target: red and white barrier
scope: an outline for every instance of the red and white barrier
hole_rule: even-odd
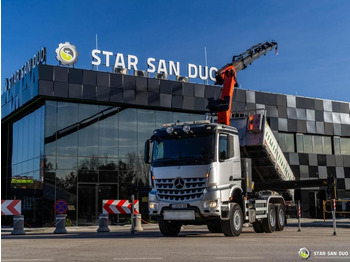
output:
[[[131,203],[127,200],[103,200],[103,209],[102,213],[105,214],[131,214]],[[139,200],[134,200],[134,214],[138,214],[139,212]]]
[[[21,200],[1,200],[1,215],[21,215]]]

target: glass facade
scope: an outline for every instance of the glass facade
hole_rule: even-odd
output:
[[[16,198],[22,200],[22,213],[26,215],[26,222],[30,224],[35,224],[42,212],[40,205],[42,201],[43,177],[41,166],[42,158],[44,151],[44,143],[43,139],[44,131],[44,127],[45,107],[43,106],[13,123],[12,134],[13,138],[11,164],[12,175],[11,182],[11,193],[16,196]]]
[[[45,128],[45,154],[44,163],[45,167],[44,184],[44,208],[51,211],[45,213],[44,222],[53,221],[54,215],[52,208],[55,201],[61,198],[65,199],[69,204],[68,218],[72,220],[73,224],[95,224],[98,218],[98,214],[102,212],[102,199],[128,199],[127,188],[133,178],[140,186],[148,183],[148,167],[143,161],[144,142],[152,135],[153,130],[168,122],[198,120],[202,119],[202,115],[161,111],[114,107],[108,106],[62,102],[46,101]],[[141,208],[147,209],[146,203],[141,204]]]
[[[331,137],[323,136],[306,135],[302,134],[296,134],[297,146],[297,152],[304,153],[328,154],[332,154],[332,142]]]

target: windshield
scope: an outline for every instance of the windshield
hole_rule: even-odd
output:
[[[214,154],[213,150],[214,146],[214,134],[207,134],[205,135],[198,136],[180,137],[170,137],[165,139],[161,141],[155,141],[153,151],[153,166],[186,165],[197,165],[208,164],[213,161]]]

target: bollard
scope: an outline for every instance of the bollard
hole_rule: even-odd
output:
[[[17,215],[13,217],[13,231],[10,233],[13,235],[23,235],[25,234],[24,227],[24,215]]]
[[[54,232],[56,234],[65,234],[67,233],[66,226],[66,215],[64,214],[57,214],[56,217],[56,228]]]
[[[108,214],[100,214],[99,217],[99,229],[98,227],[97,232],[110,232],[110,230],[108,226]]]
[[[142,232],[143,230],[142,226],[141,225],[141,214],[137,214],[135,215],[136,219],[136,224],[135,229],[134,227],[135,232]]]
[[[301,230],[301,219],[300,221],[301,217],[301,211],[300,200],[298,200],[298,232],[302,231]]]
[[[334,198],[333,200],[333,208],[332,212],[333,222],[333,235],[336,236],[336,202]]]

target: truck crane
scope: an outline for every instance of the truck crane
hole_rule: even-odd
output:
[[[288,182],[293,187],[294,175],[267,122],[264,110],[236,114],[232,114],[231,107],[234,88],[237,83],[237,72],[244,69],[254,61],[273,49],[277,50],[277,43],[273,41],[256,45],[239,55],[233,57],[232,61],[216,72],[216,84],[223,84],[222,94],[219,99],[210,98],[207,107],[210,113],[210,119],[198,121],[170,123],[154,131],[152,137],[145,142],[145,162],[151,164],[150,176],[149,211],[150,216],[158,220],[160,232],[166,236],[176,236],[180,231],[182,225],[206,225],[211,233],[222,233],[226,236],[240,236],[244,223],[251,223],[256,233],[282,231],[285,225],[286,209],[285,197],[293,198],[293,190],[286,188],[278,190],[282,182]],[[255,183],[262,189],[258,190],[254,187]],[[270,181],[272,189],[268,187]]]

